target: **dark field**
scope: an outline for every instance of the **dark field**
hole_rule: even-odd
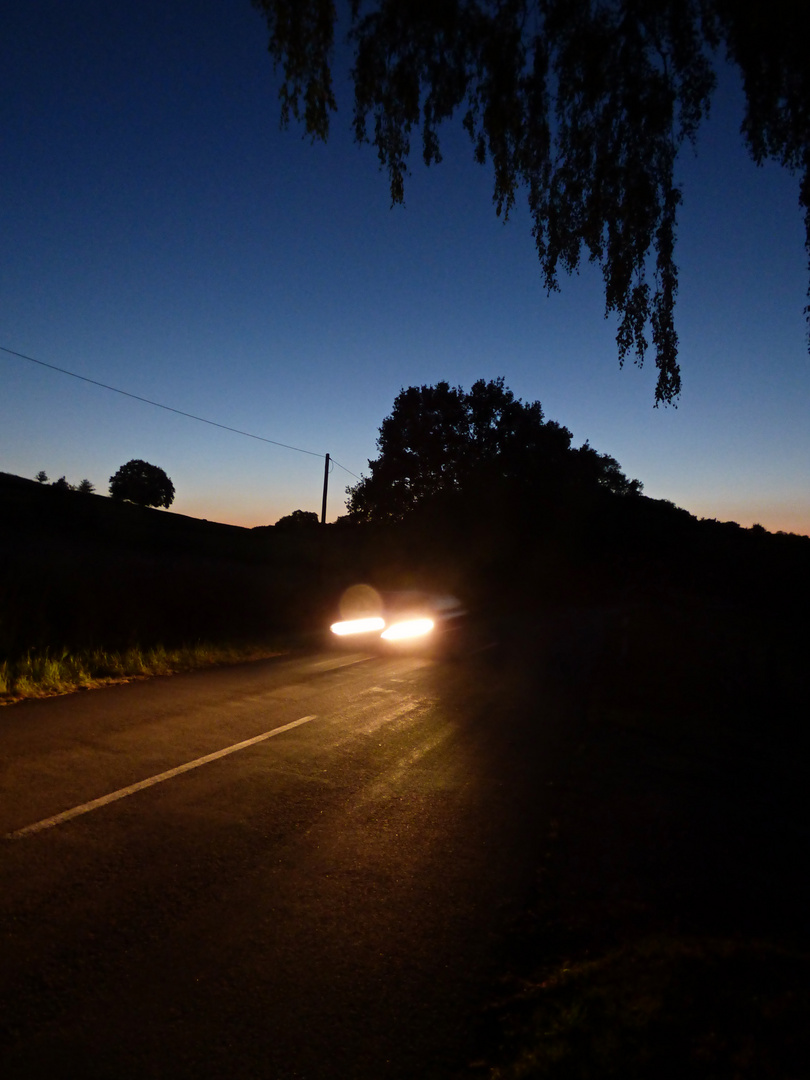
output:
[[[640,499],[619,510],[612,504],[548,521],[537,515],[515,519],[500,531],[488,523],[377,530],[334,525],[298,533],[237,529],[54,489],[1,474],[0,658],[46,649],[170,645],[286,634],[300,641],[317,634],[342,587],[360,579],[391,587],[437,583],[463,596],[489,649],[458,672],[471,686],[497,685],[505,719],[513,712],[543,723],[554,714],[561,754],[546,834],[538,849],[535,893],[509,936],[501,979],[482,1012],[467,1073],[497,1077],[802,1077],[810,1074],[807,850],[810,828],[805,730],[810,696],[806,610],[810,594],[810,539],[693,520],[681,510]]]

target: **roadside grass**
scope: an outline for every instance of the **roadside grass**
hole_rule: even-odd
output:
[[[289,651],[289,645],[279,640],[257,643],[220,643],[200,642],[176,648],[167,648],[161,645],[145,648],[135,646],[122,650],[93,649],[32,651],[19,658],[0,660],[0,704],[10,704],[24,699],[48,697],[149,676],[164,675],[214,666],[270,657]]]
[[[628,1080],[693,1077],[715,1080],[805,1076],[810,1058],[810,1031],[806,1022],[810,1005],[810,959],[765,943],[660,937],[637,942],[594,960],[559,967],[539,985],[527,987],[522,1005],[529,1018],[521,1030],[520,1048],[509,1065],[493,1069],[490,1080],[525,1080],[542,1077],[548,1080],[597,1080],[616,1075]]]

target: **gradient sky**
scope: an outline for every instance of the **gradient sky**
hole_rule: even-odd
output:
[[[342,107],[327,145],[311,145],[296,128],[279,131],[277,93],[263,22],[247,0],[144,0],[129,6],[102,0],[25,0],[0,14],[0,239],[0,345],[185,412],[311,452],[303,453],[238,435],[152,407],[0,352],[0,470],[32,478],[42,468],[51,478],[90,479],[101,493],[120,464],[138,457],[165,468],[177,490],[173,511],[248,526],[270,523],[297,508],[320,512],[324,452],[340,462],[330,477],[329,520],[344,512],[345,488],[376,454],[377,432],[401,387],[444,380],[464,386],[501,375],[519,398],[541,401],[547,417],[569,426],[576,439],[614,456],[650,497],[669,499],[697,515],[810,534],[810,365],[804,316],[807,269],[797,179],[774,165],[756,169],[737,136],[743,106],[737,79],[727,71],[695,154],[684,150],[680,170],[684,188],[677,252],[681,275],[677,313],[683,388],[678,408],[653,408],[656,367],[617,366],[614,320],[605,320],[600,274],[588,266],[546,298],[524,208],[504,226],[491,207],[491,172],[474,164],[467,136],[448,129],[443,164],[427,170],[416,156],[403,208],[392,208],[374,151],[352,143],[348,85],[338,86]]]

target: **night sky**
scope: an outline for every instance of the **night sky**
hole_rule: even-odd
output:
[[[0,470],[33,478],[40,469],[76,484],[86,476],[105,494],[111,474],[132,457],[164,467],[177,489],[172,511],[243,525],[268,524],[297,508],[320,512],[324,452],[340,462],[330,477],[329,520],[344,512],[344,489],[375,455],[377,431],[402,386],[446,380],[457,386],[502,375],[517,397],[541,401],[546,415],[618,460],[651,497],[668,499],[697,515],[810,534],[810,368],[803,311],[808,277],[796,178],[775,166],[756,168],[737,135],[743,109],[738,80],[727,70],[695,153],[683,151],[680,169],[684,190],[676,255],[682,276],[676,314],[684,388],[677,408],[653,408],[656,367],[617,366],[614,320],[605,320],[601,275],[589,265],[546,298],[524,208],[505,225],[493,213],[490,168],[474,165],[470,143],[458,128],[446,131],[443,164],[427,170],[415,155],[404,208],[393,208],[373,150],[352,142],[350,86],[339,81],[339,111],[327,146],[311,144],[296,127],[279,131],[277,92],[263,21],[247,0],[144,0],[129,6],[100,1],[28,0],[4,6],[0,21],[0,113],[3,135],[0,165],[0,345],[139,396],[309,453],[234,434],[151,406],[0,352]]]

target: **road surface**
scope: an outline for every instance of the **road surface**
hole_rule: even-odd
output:
[[[458,1075],[475,1054],[476,1026],[504,962],[504,951],[534,883],[537,858],[547,826],[558,743],[542,701],[516,707],[493,658],[443,664],[422,658],[317,653],[141,682],[0,709],[0,1076],[77,1077],[439,1078]]]

